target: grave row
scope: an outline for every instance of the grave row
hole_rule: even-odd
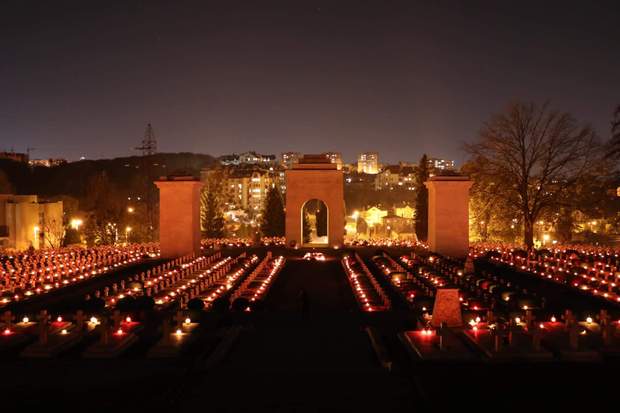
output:
[[[522,273],[543,278],[561,285],[569,286],[584,293],[605,299],[612,302],[620,302],[620,278],[618,254],[609,251],[605,253],[600,252],[582,251],[573,250],[533,251],[529,253],[519,250],[497,247],[492,249],[473,246],[470,252],[471,257],[485,257],[497,264],[509,266]]]
[[[126,296],[137,295],[143,295],[149,287],[149,283],[153,283],[170,277],[183,266],[191,262],[196,262],[203,261],[212,262],[221,253],[217,252],[211,256],[203,257],[204,256],[197,257],[193,254],[189,254],[157,265],[145,271],[130,276],[125,280],[116,281],[112,280],[105,286],[101,287],[85,295],[85,300],[89,301],[94,298],[103,300],[106,307],[114,307],[118,301]]]
[[[17,323],[13,323],[15,318],[9,311],[3,314],[0,338],[0,352],[25,347],[19,354],[26,357],[52,357],[70,350],[83,341],[94,342],[82,352],[82,357],[117,357],[133,346],[139,339],[139,335],[143,327],[142,323],[128,314],[123,315],[115,309],[112,316],[91,314],[87,322],[85,314],[81,309],[75,315],[72,322],[60,315],[52,321],[46,310],[42,312],[33,321],[26,315]],[[149,272],[151,280],[166,276],[172,279],[172,275],[177,274],[179,278],[186,270],[190,271],[177,281],[187,280],[195,276],[203,276],[202,282],[209,280],[215,285],[224,282],[232,289],[240,275],[251,269],[258,260],[256,255],[246,258],[244,253],[236,258],[220,258],[220,253],[216,252],[213,256],[194,258],[189,257],[178,259],[168,264],[162,265],[165,271],[160,273],[161,267]],[[177,327],[171,333],[169,316],[164,315],[160,330],[162,335],[160,342],[149,351],[149,356],[158,357],[177,355],[192,338],[192,333],[198,324],[190,320],[188,316],[178,311],[175,317]],[[171,300],[187,300],[188,289],[180,290]],[[236,262],[238,267],[230,267]]]
[[[82,357],[118,357],[140,340],[143,329],[148,328],[152,336],[153,326],[152,319],[148,327],[128,313],[123,314],[116,308],[110,317],[108,311],[97,314],[91,314],[89,319],[81,309],[72,317],[57,316],[53,318],[44,310],[33,320],[26,315],[18,323],[14,323],[15,317],[7,311],[3,316],[0,331],[0,351],[16,351],[24,357],[52,357],[71,350],[80,344],[88,344],[84,350],[79,350]],[[218,251],[208,257],[182,257],[137,275],[133,283],[116,285],[116,295],[108,295],[109,308],[113,308],[113,299],[118,302],[122,295],[146,295],[149,282],[153,288],[163,280],[173,280],[174,284],[158,292],[171,296],[170,292],[175,292],[170,301],[188,302],[189,294],[201,292],[195,289],[203,282],[205,286],[224,285],[226,290],[233,289],[255,266],[259,260],[256,254],[248,258],[244,252],[235,258],[221,258],[221,253]],[[198,323],[192,321],[184,312],[177,312],[171,329],[170,316],[159,311],[155,314],[165,315],[156,330],[161,334],[161,340],[147,352],[149,356],[158,357],[176,356],[191,341]],[[198,285],[183,288],[191,280],[197,280]],[[283,259],[276,262],[276,267],[280,269]],[[99,295],[105,294],[98,291]]]
[[[259,263],[259,258],[255,253],[242,261],[230,272],[216,282],[210,285],[196,297],[204,303],[205,309],[210,309],[217,300],[230,292],[235,290],[244,279]]]
[[[375,277],[369,270],[357,253],[353,255],[346,255],[342,258],[341,263],[359,306],[364,311],[372,312],[373,311],[385,311],[391,309],[391,302],[378,282]]]
[[[146,259],[158,257],[159,253],[158,244],[137,244],[132,245],[113,247],[108,246],[85,249],[75,247],[52,250],[41,250],[32,254],[24,253],[13,256],[4,256],[0,262],[0,307],[16,302],[25,300],[33,296],[72,285],[115,270],[120,267],[139,262]]]
[[[171,284],[163,287],[154,295],[156,307],[162,309],[168,308],[175,303],[180,303],[180,308],[186,308],[189,301],[197,297],[229,275],[232,269],[240,263],[242,264],[246,259],[246,254],[245,252],[235,257],[227,257],[214,262],[210,265],[198,265],[190,268],[186,268],[175,280],[171,280]]]
[[[432,273],[428,280],[439,285],[444,282],[449,286],[460,287],[459,299],[469,321],[464,329],[432,328],[427,324],[422,324],[418,330],[406,332],[402,335],[403,340],[423,359],[469,359],[474,357],[468,349],[472,347],[488,359],[504,359],[549,360],[557,358],[572,360],[597,360],[603,355],[607,357],[617,356],[620,348],[620,337],[617,322],[612,321],[606,311],[600,311],[598,324],[591,316],[578,322],[570,310],[565,311],[563,323],[553,316],[546,318],[543,309],[538,305],[535,296],[493,275],[486,273],[474,273],[470,261],[464,270],[457,261],[433,255],[424,257],[413,255],[401,257],[402,262],[416,274]],[[536,322],[536,311],[542,321]],[[498,308],[502,311],[498,314],[493,311]],[[437,273],[443,281],[437,281]],[[500,303],[504,306],[496,306],[492,303]],[[515,305],[508,306],[509,301]]]
[[[371,262],[376,270],[385,278],[387,279],[392,287],[409,306],[413,306],[415,302],[416,297],[421,297],[425,295],[432,296],[432,290],[424,288],[422,284],[417,283],[415,279],[402,265],[395,261],[386,253],[371,257]],[[421,302],[425,300],[417,300]],[[425,306],[424,311],[427,311]]]
[[[139,341],[139,336],[144,327],[142,323],[127,315],[123,315],[117,310],[110,316],[92,316],[88,319],[80,309],[70,321],[60,316],[53,319],[44,309],[33,321],[26,317],[16,323],[6,322],[10,316],[4,313],[5,324],[0,335],[0,352],[16,350],[23,357],[47,358],[54,357],[71,350],[82,344],[88,344],[79,354],[84,358],[110,358],[119,356]],[[175,316],[175,329],[172,333],[169,317],[164,317],[161,326],[162,340],[150,349],[148,355],[157,357],[178,355],[199,323],[193,322],[185,313],[178,311]]]
[[[180,300],[182,307],[190,299],[209,284],[223,276],[238,259],[242,258],[244,254],[236,258],[228,257],[221,259],[221,252],[217,251],[211,255],[192,258],[188,256],[186,262],[181,262],[165,271],[155,271],[143,273],[128,283],[120,282],[120,289],[115,283],[112,287],[112,295],[106,288],[103,292],[106,302],[106,306],[112,307],[122,300],[129,296],[139,297],[141,296],[152,297],[156,306],[163,309]]]
[[[262,300],[268,292],[271,285],[285,264],[285,259],[282,255],[274,259],[270,250],[261,262],[239,286],[231,296],[230,302],[233,303],[240,298],[246,300],[251,303]]]
[[[434,287],[452,286],[459,289],[459,299],[464,310],[476,316],[484,318],[487,311],[491,311],[507,319],[516,316],[522,316],[524,310],[544,310],[545,297],[518,286],[506,280],[499,275],[483,271],[474,272],[472,267],[463,268],[461,263],[450,259],[433,255],[425,256],[412,254],[411,256],[400,256],[400,261],[411,270],[425,285],[426,290],[432,297]]]

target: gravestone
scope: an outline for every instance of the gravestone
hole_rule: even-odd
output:
[[[452,288],[438,288],[433,309],[433,313],[431,321],[431,325],[436,328],[441,326],[443,322],[449,328],[463,327],[461,308],[458,291],[458,289]]]

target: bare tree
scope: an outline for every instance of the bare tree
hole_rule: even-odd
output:
[[[620,158],[620,106],[619,104],[614,113],[613,119],[611,123],[611,139],[608,144],[607,152],[606,157],[616,159]]]
[[[475,172],[493,185],[485,185],[493,190],[492,196],[500,197],[519,212],[523,227],[523,241],[529,250],[533,245],[534,225],[542,214],[558,207],[564,194],[592,167],[599,154],[600,146],[592,129],[586,125],[579,125],[575,118],[567,113],[551,110],[547,104],[540,106],[533,103],[517,103],[510,106],[506,112],[495,115],[484,125],[478,142],[466,145],[467,152],[475,158],[485,160],[476,164],[481,168]]]
[[[61,247],[64,239],[65,231],[62,221],[58,221],[47,216],[44,220],[42,229],[44,236],[46,247],[53,248],[57,248]]]

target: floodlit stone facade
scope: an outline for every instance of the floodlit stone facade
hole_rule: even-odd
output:
[[[292,169],[286,170],[286,244],[299,246],[303,245],[302,232],[302,210],[305,203],[310,200],[315,199],[321,200],[326,206],[328,211],[328,246],[335,247],[342,247],[344,238],[345,225],[343,178],[343,172],[337,169],[337,165],[331,162],[322,155],[310,156],[306,155],[298,164],[294,164]]]
[[[444,255],[462,258],[467,256],[469,245],[469,225],[468,212],[469,190],[473,182],[464,176],[436,176],[431,178],[424,184],[428,189],[428,243],[431,251]]]
[[[159,225],[161,258],[172,258],[194,253],[200,254],[200,191],[203,184],[197,179],[190,176],[172,176],[170,177],[163,177],[155,183],[160,192],[160,216]]]
[[[63,215],[63,201],[51,202],[41,202],[36,195],[12,195],[0,195],[0,247],[9,249],[24,250],[32,247],[36,249],[43,248],[53,248],[61,246],[64,234]]]

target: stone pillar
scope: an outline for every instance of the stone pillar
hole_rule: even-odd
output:
[[[468,215],[469,189],[473,183],[467,176],[434,176],[424,183],[428,190],[428,243],[431,251],[452,257],[463,258],[467,256],[469,244],[469,219]]]
[[[161,258],[173,258],[193,253],[200,254],[200,191],[203,185],[197,178],[190,176],[171,176],[159,178],[155,183],[160,193],[159,234],[161,253]]]

